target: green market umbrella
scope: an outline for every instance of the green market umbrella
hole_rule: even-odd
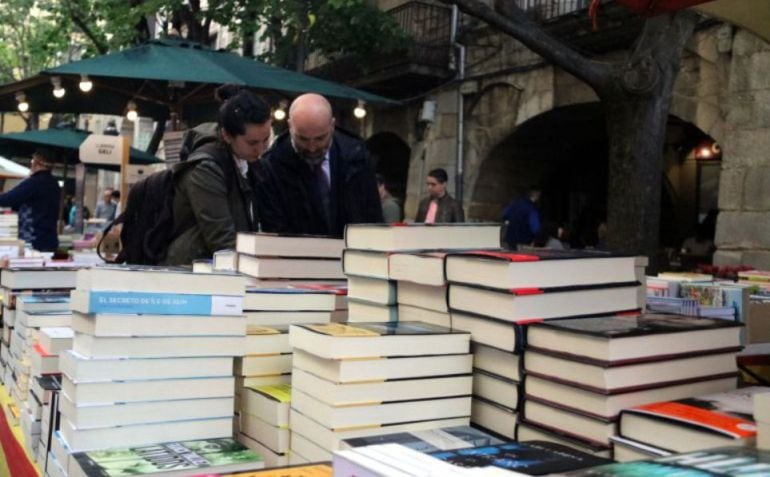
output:
[[[221,84],[235,84],[266,91],[281,97],[292,97],[307,92],[315,92],[336,100],[386,104],[394,102],[386,98],[322,79],[268,65],[254,59],[242,57],[229,52],[213,50],[196,43],[180,40],[167,39],[152,41],[130,49],[70,63],[44,71],[38,76],[0,87],[0,110],[15,111],[18,103],[15,95],[22,91],[30,105],[30,111],[45,112],[78,112],[123,115],[129,101],[134,101],[141,116],[163,119],[173,112],[188,120],[212,119],[217,107],[213,92]],[[55,98],[52,93],[55,76],[67,93],[61,98]],[[83,74],[93,83],[93,89],[86,94],[78,88]]]
[[[79,147],[91,132],[66,128],[51,128],[53,129],[37,130],[13,133],[0,134],[0,154],[9,157],[30,157],[36,148],[45,147],[53,150],[58,153],[57,162],[65,162],[71,164],[79,162],[78,155]],[[146,165],[163,162],[160,159],[149,153],[131,147],[129,158],[130,164],[141,165]],[[97,166],[99,167],[114,168],[114,166]]]

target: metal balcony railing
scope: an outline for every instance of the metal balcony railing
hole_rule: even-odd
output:
[[[413,41],[407,59],[423,64],[442,67],[447,66],[449,60],[452,12],[450,8],[414,0],[388,11]]]
[[[553,20],[568,15],[586,11],[592,0],[515,0],[517,5],[535,19],[539,21],[546,21]]]

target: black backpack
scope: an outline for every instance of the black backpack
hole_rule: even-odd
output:
[[[144,265],[156,265],[162,262],[172,241],[186,229],[175,232],[173,209],[176,182],[181,175],[190,170],[202,160],[191,157],[189,161],[178,163],[172,168],[154,173],[136,183],[129,191],[125,210],[104,231],[97,250],[101,259],[101,243],[114,225],[123,224],[120,235],[121,249],[115,259],[108,262]],[[209,155],[221,165],[227,183],[231,184],[234,179],[234,162],[229,158],[216,154]],[[218,147],[214,142],[200,147],[204,155],[209,148]]]

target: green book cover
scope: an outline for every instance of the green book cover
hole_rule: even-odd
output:
[[[158,474],[166,472],[194,471],[218,467],[242,464],[248,468],[262,463],[262,457],[233,439],[215,439],[167,443],[149,446],[124,448],[78,453],[73,454],[73,458],[78,462],[84,473],[90,477],[116,477],[147,474]]]

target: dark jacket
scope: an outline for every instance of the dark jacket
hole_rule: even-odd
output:
[[[509,246],[520,245],[527,245],[531,244],[540,230],[541,226],[539,213],[535,204],[529,198],[523,197],[514,200],[507,206],[503,213],[502,218],[508,224],[506,230],[505,239]]]
[[[262,159],[264,178],[258,192],[261,209],[262,229],[267,232],[324,235],[342,237],[346,225],[352,223],[378,223],[383,221],[381,205],[375,177],[368,162],[368,152],[362,140],[337,129],[334,134],[330,152],[329,224],[325,219],[318,192],[318,184],[311,168],[294,150],[288,133],[282,134]]]
[[[211,258],[215,251],[235,247],[237,231],[257,231],[259,227],[259,214],[255,192],[257,185],[255,166],[250,166],[246,179],[242,176],[228,148],[220,141],[211,142],[203,137],[204,145],[198,147],[180,165],[179,176],[176,180],[173,210],[175,239],[171,242],[164,263],[171,265],[189,264],[196,259]]]
[[[0,207],[10,207],[15,211],[19,211],[19,238],[31,243],[35,250],[49,252],[54,251],[58,248],[57,223],[59,213],[60,195],[60,188],[57,181],[52,175],[50,171],[42,170],[35,173],[4,194],[0,194]]]
[[[435,219],[435,223],[456,223],[465,221],[464,212],[461,204],[447,193],[442,198],[438,199],[438,208]],[[426,215],[431,201],[431,197],[427,197],[420,202],[417,215],[415,221],[419,223],[425,222]]]

